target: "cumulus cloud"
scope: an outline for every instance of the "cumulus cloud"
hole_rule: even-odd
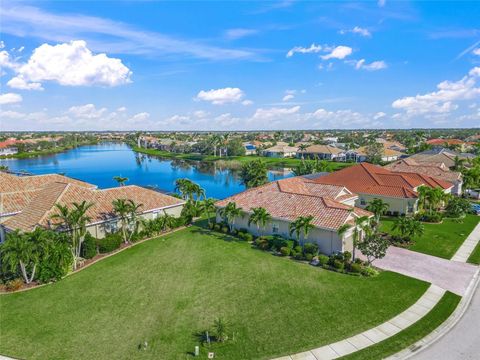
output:
[[[373,116],[374,120],[377,120],[381,118],[384,118],[387,114],[383,112],[378,112]]]
[[[292,57],[295,53],[307,54],[308,53],[317,53],[321,51],[322,50],[322,46],[320,45],[315,45],[313,42],[311,46],[310,44],[310,47],[305,47],[297,46],[290,49],[286,55],[287,59],[288,58]]]
[[[437,91],[432,92],[422,95],[410,96],[395,100],[391,106],[396,109],[401,109],[407,112],[407,114],[412,115],[435,113],[448,113],[458,108],[454,101],[470,100],[480,96],[480,87],[475,86],[480,75],[480,67],[475,67],[465,76],[461,80],[453,82],[451,81],[443,81],[437,85]]]
[[[70,107],[67,113],[77,118],[96,119],[101,118],[107,112],[107,108],[103,108],[97,109],[95,105],[93,104],[85,104],[87,105],[74,106]]]
[[[324,60],[335,59],[343,59],[348,56],[352,53],[352,48],[347,46],[338,46],[331,50],[331,52],[320,57]]]
[[[111,58],[104,54],[99,54],[95,55],[88,49],[85,41],[79,40],[52,46],[48,44],[44,44],[34,50],[28,62],[24,64],[18,64],[14,70],[18,75],[9,81],[9,86],[21,89],[30,89],[39,90],[43,81],[53,81],[66,86],[91,86],[95,85],[111,87],[129,83],[132,72],[124,65],[120,59]]]
[[[258,30],[254,29],[244,28],[234,28],[232,29],[228,29],[225,33],[225,37],[230,40],[235,40],[239,39],[256,34],[257,32],[258,34]]]
[[[295,96],[292,94],[289,94],[285,95],[282,99],[282,101],[286,102],[287,101],[294,99]]]
[[[247,100],[243,100],[241,104],[245,106],[249,106],[253,104],[254,102],[252,100],[246,99]]]
[[[22,101],[23,99],[21,95],[14,93],[3,93],[5,94],[0,94],[0,105],[4,105],[18,103]]]
[[[220,105],[228,103],[234,103],[239,102],[243,99],[245,95],[243,91],[239,88],[226,87],[228,88],[213,89],[209,90],[202,90],[196,95],[196,100],[210,102],[215,105]]]
[[[275,107],[264,109],[266,108],[261,108],[257,109],[253,116],[254,121],[255,120],[270,120],[274,119],[288,115],[290,115],[298,113],[300,109],[300,106],[296,106],[288,108],[283,108]]]
[[[345,34],[350,33],[357,34],[363,37],[371,37],[371,33],[368,29],[359,27],[360,26],[356,26],[352,29],[340,30],[340,34]]]
[[[362,60],[354,61],[355,69],[360,70],[375,71],[385,69],[388,67],[387,63],[384,61],[374,61],[370,63],[366,63],[365,59],[360,59]]]
[[[480,48],[477,48],[473,50],[472,53],[475,55],[480,56]]]
[[[130,120],[135,122],[139,121],[143,121],[148,119],[149,117],[150,119],[150,114],[147,112],[140,112],[142,113],[138,113],[131,117]]]

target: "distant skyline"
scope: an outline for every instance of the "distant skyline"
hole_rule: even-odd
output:
[[[480,127],[480,2],[339,1],[335,2],[301,1],[208,1],[13,1],[0,2],[0,131],[34,130],[249,130],[383,128],[425,128]]]

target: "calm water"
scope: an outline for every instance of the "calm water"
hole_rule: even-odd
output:
[[[102,189],[118,185],[112,178],[118,175],[129,178],[128,184],[132,184],[155,187],[161,190],[169,192],[174,191],[174,181],[179,178],[188,178],[202,186],[207,191],[207,196],[221,199],[245,190],[241,184],[236,170],[224,169],[219,169],[213,163],[189,162],[174,160],[165,160],[133,152],[129,147],[123,144],[113,144],[109,143],[92,146],[84,146],[64,153],[28,159],[14,159],[0,160],[0,165],[7,165],[12,170],[17,171],[24,170],[34,174],[59,173],[97,185]],[[290,175],[282,171],[270,171],[268,177],[273,181]]]

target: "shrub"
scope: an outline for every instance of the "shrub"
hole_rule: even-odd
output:
[[[97,255],[97,239],[87,232],[86,237],[85,235],[84,241],[82,245],[81,253],[82,257],[86,259],[90,259]]]
[[[306,243],[304,246],[304,251],[306,254],[310,254],[315,255],[318,253],[318,245],[313,243]]]
[[[418,214],[418,220],[425,222],[436,223],[438,223],[442,221],[443,216],[441,213],[431,211],[433,212],[426,212]]]
[[[280,252],[282,256],[289,256],[291,252],[291,249],[288,247],[282,247],[281,249],[280,247]]]
[[[245,235],[247,235],[243,232],[238,231],[240,232],[237,233],[237,237],[242,240],[245,240]]]
[[[216,231],[220,231],[221,229],[221,224],[218,224],[218,223],[214,225],[214,230]]]
[[[114,234],[107,234],[103,239],[99,239],[98,242],[98,249],[99,253],[106,253],[111,252],[119,248],[122,242],[121,234],[117,233],[112,233]]]
[[[248,229],[244,228],[242,228],[237,231],[240,233],[248,233]]]
[[[302,252],[296,252],[294,258],[297,260],[303,260],[304,258],[304,256]]]
[[[363,261],[359,258],[357,257],[354,262],[356,264],[363,264]]]
[[[5,287],[6,290],[9,291],[15,291],[20,290],[23,286],[24,282],[19,278],[18,278],[6,282]]]
[[[350,261],[352,258],[352,253],[348,251],[346,251],[343,253],[343,257],[344,261]]]
[[[213,222],[209,222],[211,223],[208,223],[208,228],[211,230],[213,230],[216,224],[213,223]]]
[[[264,239],[262,239],[257,243],[258,248],[260,248],[262,250],[268,250],[270,248],[268,240]]]
[[[312,261],[313,257],[313,254],[309,253],[308,252],[305,256],[305,258],[308,262]]]
[[[67,243],[59,239],[53,239],[46,243],[44,253],[40,258],[37,268],[37,280],[41,283],[46,283],[59,280],[68,273],[73,261],[73,257]]]
[[[272,248],[274,248],[277,250],[279,250],[283,247],[289,247],[289,243],[287,240],[280,236],[275,236],[269,241],[270,243]]]
[[[362,266],[361,265],[357,263],[354,263],[350,265],[350,267],[349,271],[353,273],[361,273],[362,269]]]
[[[245,233],[244,236],[244,240],[248,242],[252,242],[253,240],[253,235],[249,233]]]
[[[297,253],[303,253],[303,250],[301,246],[296,246],[292,249]]]
[[[233,230],[230,232],[231,235],[236,236],[238,233],[239,232],[235,229],[231,229]]]
[[[371,267],[364,267],[361,271],[361,273],[363,276],[372,277],[378,275],[378,271]]]
[[[325,255],[321,254],[318,257],[319,262],[319,266],[327,265],[329,260],[329,257]]]
[[[226,234],[230,231],[229,230],[228,226],[224,225],[223,227],[222,225],[221,232]]]
[[[334,268],[338,271],[343,271],[344,269],[344,263],[342,261],[338,260],[334,260],[333,265]]]
[[[455,218],[463,217],[464,216],[471,211],[471,204],[467,199],[456,197],[454,197],[449,200],[448,204],[445,209],[447,214],[447,216]]]

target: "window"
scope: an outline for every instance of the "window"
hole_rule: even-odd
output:
[[[118,228],[117,226],[117,222],[116,220],[112,220],[105,223],[104,226],[105,232],[110,233],[114,233],[116,232]]]
[[[279,228],[278,224],[273,223],[275,224],[272,225],[272,232],[274,233],[278,233],[279,229]]]
[[[366,203],[365,199],[361,198],[360,201],[360,205],[363,205],[361,206],[366,205]]]
[[[410,204],[409,202],[407,212],[409,213],[413,213],[414,211],[414,206],[411,202]]]

